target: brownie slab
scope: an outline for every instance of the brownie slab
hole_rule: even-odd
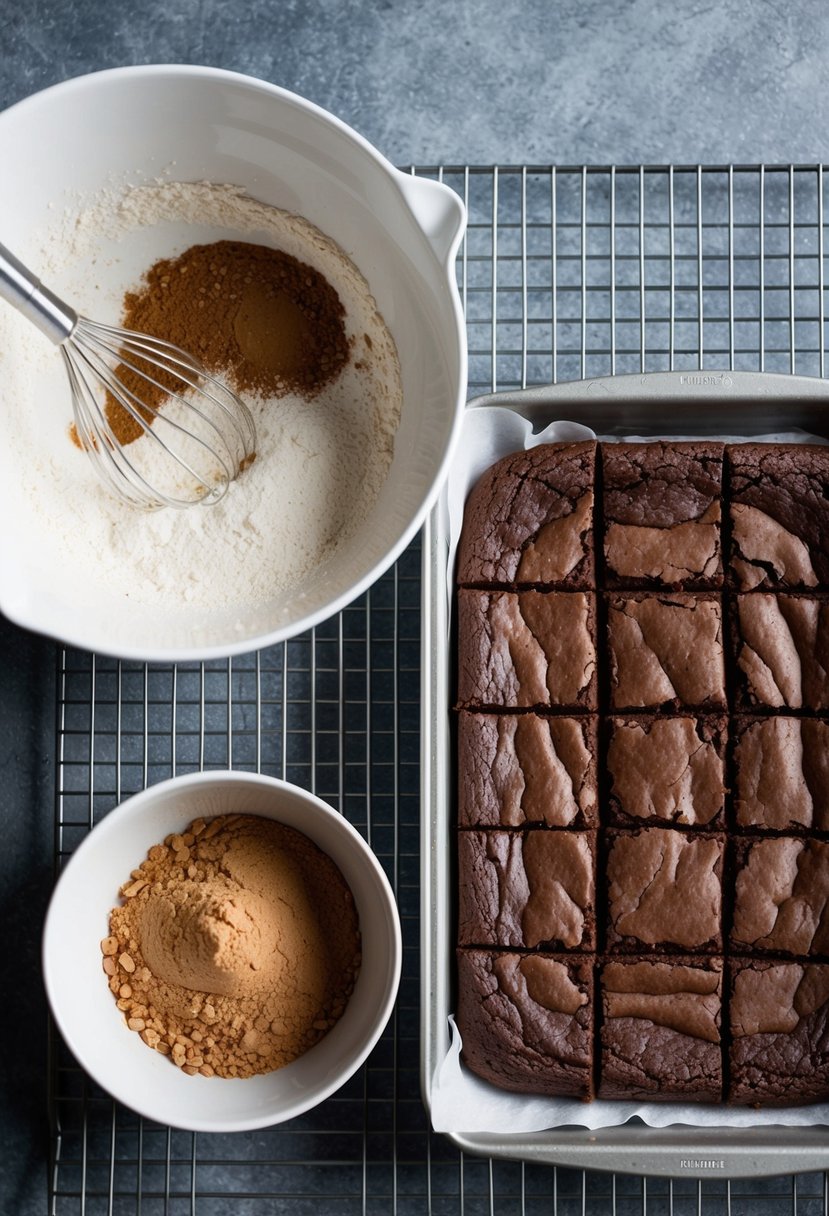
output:
[[[716,589],[722,585],[721,509],[723,449],[721,442],[658,442],[603,444],[601,448],[605,532],[603,542],[607,587],[650,587]]]
[[[737,672],[736,704],[739,710],[751,710],[760,707],[774,709],[804,709],[818,712],[829,710],[829,598],[815,596],[756,593],[736,596],[736,607],[732,614],[732,636]]]
[[[536,829],[520,832],[467,830],[458,833],[459,897],[458,943],[462,946],[487,946],[592,950],[595,945],[595,833]]]
[[[671,822],[691,826],[719,826],[723,816],[725,796],[724,758],[727,724],[726,717],[660,717],[641,715],[634,717],[610,719],[606,764],[610,782],[608,805],[611,820],[619,824]]]
[[[610,1099],[646,1098],[650,1100],[718,1101],[722,1095],[722,1056],[720,1044],[722,960],[669,960],[610,961],[601,969],[600,986],[602,1007],[600,1097]]]
[[[726,704],[721,605],[716,596],[665,593],[661,595],[608,596],[608,636],[611,708],[615,710],[660,709],[725,710]]]
[[[459,666],[458,699],[461,707],[498,708],[504,707],[582,709],[596,709],[595,597],[584,592],[489,592],[462,588],[458,594],[458,640]]]
[[[829,589],[829,447],[818,445],[783,445],[750,443],[728,446],[731,499],[731,538],[730,571],[732,581],[739,590],[759,588]]]
[[[649,827],[629,832],[608,830],[606,870],[608,915],[607,944],[610,952],[672,951],[722,953],[721,915],[724,838],[717,834],[686,833],[676,829]]]
[[[521,827],[531,822],[551,827],[590,827],[597,822],[597,725],[594,717],[541,716],[534,714],[491,714],[462,711],[458,718],[458,822],[461,827]]]
[[[761,718],[735,718],[733,727],[735,742],[733,755],[735,779],[734,803],[736,824],[741,828],[780,830],[787,831],[792,829],[829,831],[829,721],[780,715]]]
[[[528,451],[515,452],[497,462],[478,481],[467,499],[458,551],[457,578],[460,585],[513,587],[524,585],[538,585],[585,589],[595,588],[593,545],[593,512],[596,442],[542,444]]]
[[[825,1101],[829,1096],[829,1034],[826,1027],[829,1010],[829,966],[819,964],[735,959],[731,964],[730,1028],[731,1040],[729,1055],[730,1072],[729,1101],[736,1103],[779,1106]]]
[[[765,838],[739,840],[736,845],[736,874],[733,921],[731,939],[734,950],[742,953],[757,951],[782,955],[808,956],[814,954],[829,955],[829,843],[792,837]]]
[[[593,1028],[593,981],[591,960],[562,956],[470,950],[457,951],[458,981],[457,1023],[463,1040],[462,1059],[476,1074],[504,1089],[556,1096],[592,1098]]]

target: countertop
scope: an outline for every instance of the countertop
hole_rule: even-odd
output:
[[[661,5],[648,0],[364,0],[250,0],[150,0],[138,5],[117,0],[39,0],[23,6],[0,0],[0,106],[6,107],[51,83],[105,67],[154,62],[202,63],[244,72],[292,89],[345,119],[396,164],[521,164],[812,163],[828,159],[829,93],[822,90],[829,46],[829,10],[822,0],[683,0]],[[39,974],[39,932],[52,881],[54,782],[55,646],[0,618],[0,897],[5,1000],[0,1002],[3,1078],[0,1106],[0,1212],[24,1216],[45,1211],[47,1190],[46,1009]],[[769,1194],[765,1212],[784,1211]]]

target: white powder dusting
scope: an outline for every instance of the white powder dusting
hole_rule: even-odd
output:
[[[72,408],[58,352],[10,308],[0,306],[0,371],[7,400],[14,403],[13,425],[4,423],[7,468],[14,468],[11,505],[38,535],[37,563],[61,576],[84,580],[89,594],[98,586],[117,590],[132,603],[157,606],[236,609],[267,602],[280,593],[302,587],[303,580],[342,545],[366,519],[388,474],[403,397],[396,348],[361,273],[334,242],[301,217],[269,207],[230,185],[165,182],[102,197],[69,218],[61,217],[38,251],[38,271],[80,311],[101,320],[119,323],[122,296],[159,257],[172,257],[194,244],[221,239],[246,239],[278,248],[314,267],[328,279],[344,304],[351,356],[341,375],[310,402],[294,395],[272,400],[248,399],[257,428],[257,459],[217,505],[143,513],[125,506],[101,488],[84,454],[74,449],[66,435]]]

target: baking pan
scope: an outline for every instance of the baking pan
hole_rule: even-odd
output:
[[[811,378],[739,371],[649,373],[580,381],[487,395],[470,401],[467,407],[496,406],[511,408],[529,420],[536,431],[554,420],[565,419],[591,427],[599,436],[695,434],[749,436],[801,429],[829,439],[829,383]],[[422,627],[421,992],[421,1088],[427,1110],[431,1110],[432,1081],[449,1045],[448,1015],[454,1010],[455,889],[453,841],[455,824],[454,765],[450,731],[450,710],[454,677],[449,631],[447,487],[425,525],[423,546]],[[446,1133],[462,1151],[493,1157],[635,1174],[728,1178],[802,1173],[829,1168],[829,1126],[692,1127],[685,1124],[656,1129],[634,1121],[623,1125],[597,1129],[561,1127],[533,1133]]]

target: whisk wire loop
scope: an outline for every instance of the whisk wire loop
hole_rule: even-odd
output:
[[[255,425],[248,407],[222,381],[207,371],[196,357],[163,339],[125,330],[81,316],[41,283],[7,248],[0,243],[0,297],[13,305],[61,349],[71,391],[77,440],[108,487],[130,505],[150,509],[166,506],[179,507],[219,501],[230,483],[255,457]]]

